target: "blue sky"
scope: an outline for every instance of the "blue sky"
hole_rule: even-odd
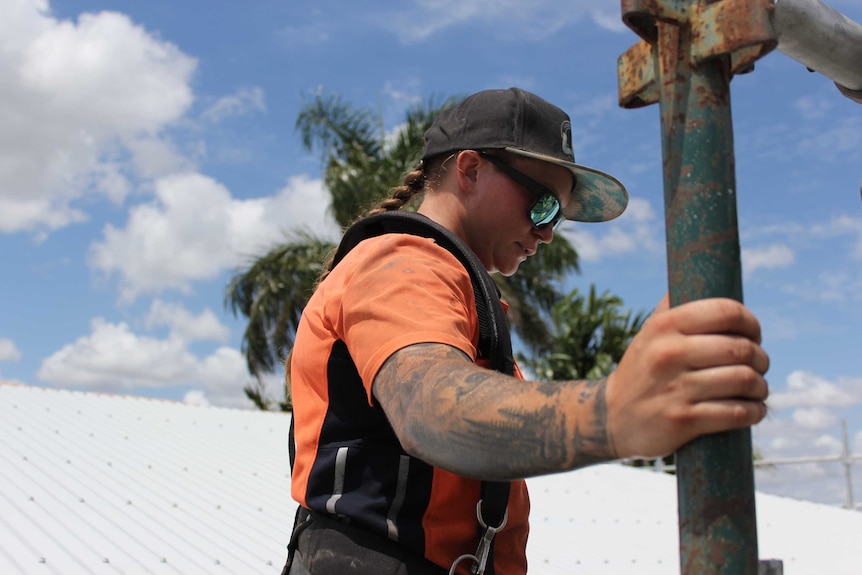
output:
[[[617,0],[592,0],[584,2],[488,0],[317,2],[149,0],[145,2],[2,0],[4,17],[0,23],[0,289],[0,379],[34,385],[161,397],[214,405],[248,407],[241,389],[249,379],[239,349],[243,323],[223,307],[225,283],[248,259],[302,227],[336,239],[337,232],[326,213],[320,158],[303,150],[293,124],[309,94],[319,89],[381,112],[386,130],[396,129],[406,108],[416,103],[491,88],[521,86],[565,108],[572,116],[577,160],[616,175],[633,197],[627,214],[608,224],[567,224],[562,228],[580,250],[582,275],[571,279],[572,287],[611,290],[633,309],[651,310],[666,289],[661,163],[658,105],[627,111],[617,105],[617,57],[638,40],[621,22]],[[776,51],[732,81],[732,106],[745,300],[763,322],[764,344],[771,356],[771,416],[753,432],[756,446],[766,458],[834,454],[840,451],[841,419],[845,417],[856,452],[862,452],[862,201],[862,107],[841,95],[831,81]],[[845,500],[843,474],[838,464],[805,464],[757,473],[758,488],[834,504]],[[862,0],[832,0],[828,5],[862,23]],[[855,495],[862,500],[862,465],[856,465]]]

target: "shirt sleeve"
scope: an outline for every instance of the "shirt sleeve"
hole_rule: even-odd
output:
[[[430,239],[400,234],[388,234],[361,242],[339,265],[347,273],[341,305],[343,337],[363,382],[370,404],[374,402],[371,391],[373,381],[382,364],[395,352],[410,345],[422,343],[440,343],[456,347],[475,361],[479,334],[474,293],[468,272],[450,252]]]

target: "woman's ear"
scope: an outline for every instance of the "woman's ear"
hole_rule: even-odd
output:
[[[457,176],[459,187],[465,191],[473,191],[478,182],[482,163],[481,157],[476,151],[470,150],[464,150],[459,152],[456,158]]]

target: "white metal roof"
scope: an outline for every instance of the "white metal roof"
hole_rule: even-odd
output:
[[[287,441],[289,418],[287,414],[205,407],[135,397],[73,392],[17,385],[0,385],[0,574],[202,573],[279,573],[295,507],[289,497]],[[531,575],[586,574],[674,575],[678,573],[676,486],[673,477],[616,465],[602,465],[574,472],[531,479],[532,529],[528,551]],[[860,575],[862,569],[862,513],[757,493],[759,556],[784,560],[784,575]]]

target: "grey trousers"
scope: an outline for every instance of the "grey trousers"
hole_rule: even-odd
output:
[[[288,575],[446,575],[449,571],[434,564],[392,541],[362,528],[346,524],[336,519],[315,515],[299,535],[296,549]]]

